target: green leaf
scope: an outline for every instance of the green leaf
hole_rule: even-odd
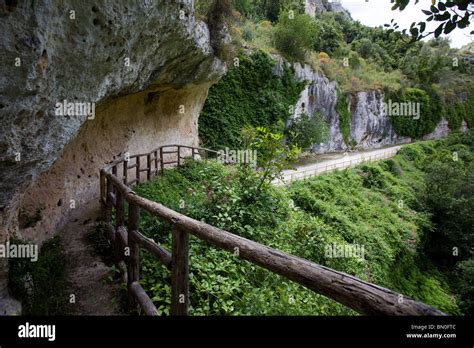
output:
[[[424,32],[426,28],[426,24],[425,22],[421,22],[420,25],[420,33],[423,33]]]
[[[444,34],[448,34],[456,28],[456,23],[451,21],[448,21],[446,24],[444,31]]]
[[[435,31],[434,33],[435,37],[436,38],[440,36],[443,30],[444,24],[445,23],[441,23]]]
[[[439,11],[437,7],[433,5],[430,7],[431,11],[431,12],[435,13],[439,13]]]
[[[451,16],[449,12],[444,12],[443,14],[435,15],[434,18],[436,21],[445,21],[449,19],[450,19]]]
[[[415,28],[412,28],[411,27],[410,32],[413,37],[418,37],[419,32],[418,28],[414,27]]]

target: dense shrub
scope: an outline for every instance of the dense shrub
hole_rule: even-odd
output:
[[[315,26],[315,33],[314,50],[317,52],[326,52],[333,56],[341,46],[344,42],[342,29],[336,20],[334,16],[328,15],[326,14],[317,16],[314,24]]]
[[[349,107],[348,98],[339,88],[337,91],[337,99],[336,110],[338,114],[339,120],[339,125],[344,141],[346,145],[350,145],[352,143],[350,137],[351,113]]]
[[[474,155],[468,146],[456,144],[448,147],[427,158],[423,166],[426,173],[426,180],[430,186],[426,199],[429,209],[432,213],[436,228],[427,237],[425,248],[429,255],[439,263],[452,269],[457,262],[472,257],[471,247],[474,243],[474,236],[471,231],[474,224]]]
[[[274,132],[282,132],[286,120],[290,114],[290,107],[296,104],[300,93],[304,87],[304,83],[293,80],[293,71],[285,67],[282,76],[277,76],[272,72],[276,62],[268,55],[262,52],[256,52],[250,56],[242,55],[238,67],[233,68],[216,84],[210,88],[209,94],[199,119],[199,131],[201,139],[204,145],[211,148],[223,148],[227,146],[235,149],[240,147],[240,130],[247,125],[264,127]]]
[[[437,158],[448,158],[456,148],[459,152],[460,166],[467,170],[467,162],[472,163],[473,135],[455,135],[447,140],[427,142],[405,146],[395,158],[321,176],[305,181],[294,182],[287,189],[265,186],[264,190],[256,190],[259,178],[247,167],[226,167],[216,162],[187,162],[183,168],[170,170],[154,181],[137,187],[136,191],[140,194],[181,211],[198,220],[202,220],[250,239],[381,285],[437,307],[449,313],[458,314],[459,310],[451,295],[454,290],[459,293],[462,311],[469,313],[472,300],[472,268],[467,262],[458,265],[460,275],[456,276],[453,272],[443,273],[436,267],[436,259],[429,259],[422,248],[437,230],[463,226],[465,237],[473,214],[465,214],[474,204],[464,201],[465,207],[461,207],[460,185],[450,183],[463,182],[455,170],[445,175],[457,177],[445,183],[453,189],[438,189],[436,173],[430,174],[429,165]],[[230,253],[217,249],[191,237],[190,248],[191,314],[215,315],[321,314],[326,315],[355,314],[347,308],[239,259]],[[147,254],[143,253],[143,277],[141,281],[162,314],[168,314],[170,292],[170,276],[168,271]],[[143,213],[140,230],[170,248],[170,227]],[[364,258],[330,258],[325,251],[325,246],[334,245],[364,245]],[[436,219],[437,210],[429,210],[435,200],[446,212],[458,210],[467,218],[456,218],[441,226]],[[452,244],[447,240],[437,246],[443,248]],[[474,196],[468,188],[466,197]],[[432,223],[430,217],[434,211],[435,217]]]
[[[303,113],[298,119],[292,121],[289,127],[285,131],[287,142],[291,145],[296,145],[304,149],[310,148],[313,144],[319,144],[325,141],[328,136],[328,125],[320,113],[314,113],[311,117]]]
[[[444,108],[439,97],[434,92],[430,94],[424,90],[416,88],[407,88],[399,92],[389,94],[386,100],[387,104],[392,103],[396,103],[399,105],[404,104],[419,105],[420,109],[420,113],[419,117],[413,115],[390,115],[390,119],[398,135],[407,136],[415,139],[420,138],[424,135],[433,131],[443,115]]]
[[[448,121],[449,128],[452,130],[459,130],[462,124],[462,121],[466,119],[467,118],[466,111],[464,104],[461,102],[456,102],[448,105],[447,104],[446,110],[446,114]]]
[[[286,58],[292,61],[295,60],[300,61],[304,60],[306,52],[312,48],[315,38],[316,30],[313,19],[309,15],[303,14],[297,14],[286,12],[282,12],[279,17],[278,22],[275,28],[274,37],[275,46],[281,53]]]
[[[66,292],[65,256],[59,238],[55,237],[49,241],[43,243],[36,262],[32,262],[30,259],[18,258],[13,258],[9,259],[9,286],[12,292],[22,303],[22,314],[35,316],[44,315],[64,315],[68,313],[67,305],[69,302],[69,296]],[[11,242],[17,244],[22,244],[26,243],[17,240]]]
[[[473,258],[460,262],[457,266],[457,272],[459,276],[459,280],[457,284],[458,288],[458,293],[460,296],[460,308],[464,314],[472,316],[474,314],[474,259]]]

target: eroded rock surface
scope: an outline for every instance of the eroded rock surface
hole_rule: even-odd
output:
[[[2,173],[2,186],[0,190],[0,205],[5,206],[12,197],[18,186],[35,178],[57,158],[62,149],[78,132],[85,120],[80,117],[55,117],[55,104],[63,100],[98,103],[113,96],[135,93],[146,88],[151,84],[179,88],[188,84],[198,84],[216,79],[223,71],[223,64],[213,56],[209,43],[209,33],[205,24],[194,19],[192,7],[187,1],[125,1],[79,2],[70,0],[62,1],[21,2],[10,12],[2,11],[0,25],[2,36],[0,43],[2,62],[0,66],[0,95],[1,113],[0,166]],[[179,19],[181,9],[186,12],[186,19]]]
[[[322,153],[347,151],[349,149],[373,149],[385,146],[402,144],[410,142],[410,138],[397,135],[384,107],[384,97],[383,93],[373,90],[354,93],[348,97],[348,110],[351,116],[350,125],[350,143],[346,145],[341,132],[339,117],[336,107],[338,102],[337,83],[328,79],[323,73],[315,70],[307,64],[294,63],[295,79],[308,82],[306,86],[302,92],[290,119],[297,119],[303,113],[311,116],[317,112],[322,115],[328,126],[328,138],[323,144],[314,144],[312,148],[313,152]],[[282,75],[285,62],[281,57],[274,56],[276,63],[272,73]],[[444,136],[445,131],[442,121],[438,127],[443,127],[443,131],[439,130],[433,134],[434,138]]]
[[[384,96],[380,91],[358,92],[350,97],[351,113],[350,135],[355,144],[355,148],[369,149],[389,145],[405,143],[409,142],[410,138],[398,136],[395,131],[384,108]]]
[[[46,233],[53,234],[64,215],[71,199],[76,201],[77,206],[93,198],[96,191],[98,170],[107,162],[127,151],[149,150],[169,141],[197,144],[197,118],[210,85],[225,72],[225,65],[215,56],[210,44],[210,34],[206,24],[194,18],[193,2],[184,0],[64,1],[14,1],[0,4],[0,173],[0,244],[10,235],[17,232],[19,209],[24,210],[23,237],[40,241],[47,238]],[[56,103],[64,101],[96,104],[96,116],[91,121],[83,116],[56,116]],[[0,260],[0,273],[5,273],[5,260]]]

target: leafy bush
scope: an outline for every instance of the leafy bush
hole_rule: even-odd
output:
[[[259,189],[259,176],[247,167],[226,167],[215,161],[199,162],[187,161],[181,169],[166,170],[163,176],[157,178],[152,182],[140,185],[135,189],[138,194],[162,203],[172,208],[179,210],[196,219],[201,220],[258,242],[290,252],[297,240],[292,229],[287,228],[285,221],[289,221],[289,210],[290,202],[283,192],[275,187],[269,186]],[[330,315],[354,314],[351,310],[298,285],[240,259],[233,254],[210,246],[206,243],[191,237],[190,242],[190,312],[194,315],[298,315],[322,313]],[[169,271],[161,265],[148,253],[142,252],[141,282],[162,315],[169,315],[170,296],[171,292]],[[143,212],[140,221],[140,230],[169,249],[171,244],[170,227]]]
[[[471,247],[474,243],[474,235],[470,232],[474,223],[474,157],[472,152],[465,146],[454,145],[445,150],[429,157],[424,167],[426,172],[426,179],[430,186],[426,199],[428,207],[433,214],[433,219],[437,228],[427,236],[426,247],[427,252],[441,264],[453,268],[454,264],[461,260],[471,257],[472,253]],[[453,153],[457,153],[458,159],[454,160]]]
[[[314,42],[316,31],[313,20],[309,15],[303,14],[295,14],[287,12],[282,12],[279,17],[278,22],[275,28],[274,37],[275,47],[280,51],[283,56],[292,61],[300,61],[304,60],[306,52],[312,48]]]
[[[13,258],[9,259],[9,286],[12,292],[22,303],[23,315],[30,315],[34,316],[45,315],[64,315],[68,313],[67,306],[69,299],[66,290],[65,257],[64,252],[60,244],[59,236],[43,243],[36,262],[32,262],[30,259],[18,258]],[[18,240],[12,241],[10,243],[21,244],[26,243]]]
[[[344,141],[347,146],[351,144],[350,136],[351,114],[349,107],[348,99],[346,95],[339,89],[337,91],[337,99],[336,110],[338,114],[339,118],[339,125]]]
[[[466,183],[466,197],[458,196],[460,184],[450,184],[466,182],[457,170],[442,175],[457,177],[445,183],[451,188],[439,188],[438,182],[444,176],[431,172],[430,165],[436,158],[447,160],[454,150],[458,151],[460,160],[456,166],[472,173],[471,167],[474,145],[472,134],[456,134],[446,140],[426,142],[405,146],[394,159],[364,165],[354,169],[335,172],[303,181],[294,182],[286,188],[267,186],[258,191],[259,176],[248,167],[226,167],[214,161],[202,162],[187,161],[184,167],[165,171],[165,175],[136,188],[137,193],[181,211],[196,219],[201,220],[253,240],[395,290],[452,314],[460,314],[459,310],[450,293],[457,290],[463,312],[469,313],[472,300],[471,269],[468,264],[459,264],[459,275],[449,272],[444,273],[436,268],[436,254],[424,252],[425,243],[435,234],[450,228],[465,230],[465,234],[450,234],[451,237],[467,236],[466,229],[472,225],[472,214],[466,212],[474,206],[471,202],[462,200],[474,196]],[[270,315],[274,314],[311,315],[346,315],[355,313],[324,297],[239,259],[230,253],[216,249],[191,237],[190,246],[191,313],[207,315]],[[168,314],[170,292],[170,273],[148,254],[143,253],[143,284],[162,314]],[[143,213],[141,217],[141,231],[163,244],[166,248],[170,247],[170,227]],[[364,258],[330,258],[325,252],[325,246],[334,245],[364,245]],[[443,219],[437,221],[438,209],[432,206],[434,200],[444,211]],[[465,217],[452,219],[448,213],[458,210]],[[441,241],[437,247],[445,247]]]
[[[460,262],[457,266],[457,270],[459,275],[458,290],[459,295],[461,300],[460,305],[460,309],[467,315],[473,316],[474,312],[474,259],[471,259]]]
[[[315,37],[313,49],[318,52],[328,52],[331,56],[335,54],[342,44],[343,44],[344,40],[342,29],[335,19],[335,17],[330,14],[321,14],[316,17],[314,25],[315,27]]]
[[[291,145],[284,144],[282,134],[273,133],[262,127],[252,128],[254,127],[247,127],[242,131],[242,136],[244,148],[253,150],[257,155],[257,165],[260,170],[254,174],[261,178],[256,190],[260,190],[263,185],[270,185],[273,180],[280,177],[283,170],[291,168],[289,164],[295,161],[300,151],[298,146],[290,144]],[[252,176],[247,170],[246,175]]]
[[[443,106],[438,96],[433,93],[431,95],[424,90],[416,88],[407,88],[401,92],[389,94],[388,98],[392,103],[409,104],[414,105],[418,104],[420,107],[420,113],[419,117],[412,115],[390,115],[390,119],[398,135],[407,136],[415,139],[420,138],[424,135],[433,131],[441,119],[443,112]]]
[[[296,103],[305,84],[294,80],[292,70],[284,66],[283,76],[275,76],[272,71],[276,62],[268,55],[260,51],[249,56],[241,55],[239,66],[232,69],[216,84],[211,87],[206,102],[199,118],[199,129],[202,142],[207,147],[218,149],[227,147],[235,149],[239,148],[241,129],[248,125],[264,127],[275,133],[283,131],[285,121],[290,116],[290,108]]]
[[[303,113],[298,119],[292,121],[289,127],[285,131],[285,133],[288,144],[298,146],[305,149],[310,147],[315,144],[319,144],[327,140],[328,134],[328,125],[320,113],[314,113],[311,117]]]

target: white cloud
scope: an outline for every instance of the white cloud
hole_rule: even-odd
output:
[[[408,29],[411,23],[425,20],[426,16],[420,10],[429,8],[432,2],[428,0],[422,0],[416,5],[412,2],[406,7],[404,11],[391,11],[392,3],[388,0],[341,0],[342,5],[350,12],[353,19],[358,20],[363,24],[374,27],[381,26],[389,22],[392,18],[400,25],[400,29]],[[471,23],[471,26],[462,30],[456,29],[447,35],[451,41],[451,46],[459,48],[473,41],[474,36],[469,35],[470,31],[474,30],[474,23]],[[434,31],[439,23],[433,22],[428,22],[426,31]]]

